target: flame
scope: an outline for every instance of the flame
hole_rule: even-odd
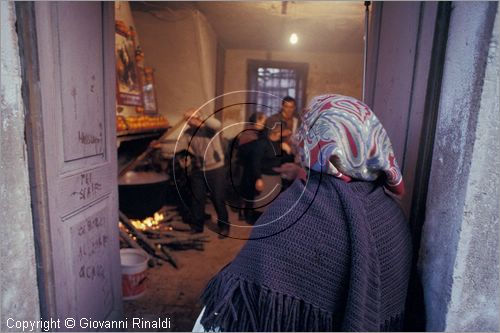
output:
[[[153,217],[148,217],[142,220],[131,220],[131,222],[134,226],[136,228],[143,231],[148,229],[153,230],[158,229],[159,225],[164,219],[164,215],[161,213],[156,212]]]

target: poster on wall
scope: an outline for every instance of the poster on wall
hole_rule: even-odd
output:
[[[117,77],[117,103],[121,105],[138,106],[143,106],[142,86],[135,55],[136,49],[132,31],[121,21],[116,21],[115,48],[116,65]]]
[[[158,110],[156,96],[156,88],[154,78],[154,70],[149,67],[145,67],[143,71],[143,86],[144,108],[144,113],[152,115],[158,114]]]

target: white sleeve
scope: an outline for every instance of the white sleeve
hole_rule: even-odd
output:
[[[217,326],[214,331],[209,331],[205,330],[205,329],[201,323],[201,319],[204,313],[205,309],[205,307],[204,306],[196,321],[192,330],[192,332],[220,332],[220,330]]]
[[[204,313],[205,309],[205,307],[204,306],[196,321],[192,330],[192,332],[206,332],[202,324],[201,323],[201,319]]]
[[[213,130],[218,131],[222,126],[221,122],[213,116],[211,116],[205,120],[204,125]]]

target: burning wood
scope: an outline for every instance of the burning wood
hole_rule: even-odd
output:
[[[130,220],[134,226],[135,227],[140,230],[145,231],[149,229],[154,230],[158,230],[160,227],[160,223],[164,221],[164,216],[162,213],[156,212],[153,217],[148,217],[141,221],[142,220],[138,220],[132,219]],[[169,230],[172,230],[172,228],[168,226]]]
[[[188,236],[179,234],[189,230],[189,228],[180,226],[178,222],[180,218],[175,210],[162,209],[164,210],[156,213],[152,216],[142,220],[130,219],[123,213],[119,211],[120,223],[119,221],[120,235],[123,242],[131,247],[143,249],[152,256],[160,260],[168,262],[177,269],[177,263],[169,250],[188,250],[192,249],[200,251],[204,251],[204,243],[208,241],[206,236]]]

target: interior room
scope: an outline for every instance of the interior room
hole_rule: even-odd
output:
[[[499,331],[498,255],[500,136],[498,45],[500,17],[497,2],[386,1],[0,1],[1,34],[0,127],[1,294],[0,331]]]
[[[142,229],[157,228],[137,221],[152,218],[159,213],[170,223],[160,220],[152,223],[165,224],[180,231],[173,234],[185,240],[185,248],[163,245],[174,262],[157,259],[154,266],[149,269],[146,296],[124,302],[124,310],[127,317],[148,316],[152,318],[167,313],[176,318],[176,330],[190,330],[200,311],[199,297],[209,279],[231,260],[244,244],[252,226],[238,218],[238,203],[229,204],[229,221],[232,226],[229,237],[220,240],[213,222],[217,215],[211,202],[207,201],[206,212],[212,216],[212,226],[198,237],[189,236],[187,227],[176,208],[175,196],[177,191],[175,175],[171,174],[172,158],[180,151],[176,145],[185,127],[184,112],[191,108],[204,108],[222,122],[221,138],[230,144],[244,128],[245,123],[254,111],[263,111],[268,116],[280,113],[281,98],[289,95],[297,100],[296,115],[304,108],[311,97],[332,92],[361,99],[362,94],[365,16],[365,5],[361,2],[299,2],[295,1],[273,2],[135,2],[119,1],[115,3],[115,17],[117,28],[124,32],[116,41],[118,51],[124,34],[132,36],[138,67],[146,69],[146,82],[152,86],[151,100],[154,107],[147,111],[147,95],[144,87],[143,103],[120,97],[122,88],[118,88],[117,111],[118,159],[121,177],[119,181],[120,211]],[[137,162],[137,158],[147,150],[153,140],[162,140],[162,146]],[[122,226],[122,246],[131,247],[123,238],[126,232],[133,240],[137,236]],[[269,95],[258,94],[251,91],[258,91]]]

